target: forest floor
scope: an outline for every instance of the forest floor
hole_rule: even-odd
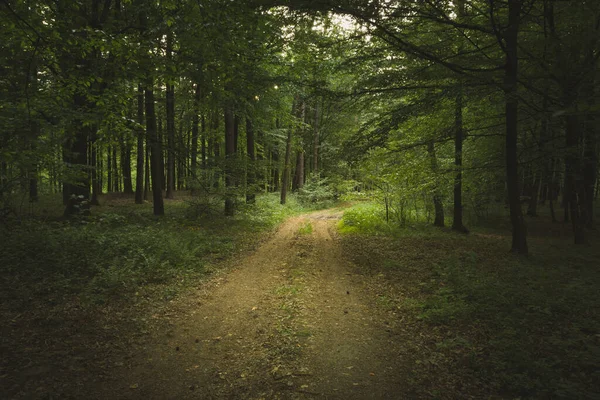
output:
[[[189,212],[153,219],[119,204],[81,226],[49,221],[22,227],[5,237],[5,253],[0,252],[0,397],[10,399],[435,399],[509,399],[522,398],[595,399],[600,392],[600,292],[600,238],[597,233],[590,234],[590,246],[573,247],[567,224],[554,224],[545,216],[528,220],[531,256],[526,258],[509,254],[510,236],[505,219],[490,220],[488,228],[481,226],[466,235],[422,225],[394,227],[374,218],[374,207],[369,203],[291,216],[269,234],[253,234],[257,225],[241,225],[241,220],[191,222]],[[175,271],[164,266],[169,260],[187,267]],[[63,249],[65,243],[82,243],[81,248]],[[228,236],[236,226],[242,236]],[[100,270],[88,269],[95,262]]]

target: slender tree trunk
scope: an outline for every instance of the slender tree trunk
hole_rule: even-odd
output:
[[[133,194],[132,178],[131,161],[131,144],[128,139],[124,138],[122,142],[121,151],[121,165],[123,180],[123,192],[127,194]]]
[[[232,191],[235,184],[234,177],[233,164],[235,160],[236,149],[235,147],[236,143],[235,126],[235,118],[234,113],[231,107],[227,106],[224,111],[225,133],[225,154],[226,158],[225,163],[225,183],[226,187],[225,210],[225,216],[234,216],[235,200],[234,195]]]
[[[319,125],[319,117],[320,119],[319,110],[319,104],[318,99],[315,102],[314,130],[313,141],[313,173],[318,175],[318,170],[319,164],[318,166],[319,147],[320,143],[319,142],[320,138]]]
[[[437,159],[435,151],[435,145],[433,140],[428,142],[428,146],[427,148],[430,159],[430,163],[432,171],[436,181],[435,186],[433,192],[433,200],[435,212],[434,226],[440,227],[444,227],[445,223],[444,209],[442,199],[439,188],[439,185],[437,181],[437,177],[439,173]]]
[[[459,84],[458,91],[455,102],[455,138],[454,142],[455,146],[455,167],[456,169],[454,181],[454,187],[453,222],[452,229],[462,233],[468,233],[468,232],[463,223],[462,187],[462,158],[464,134],[463,125],[463,92],[461,84]]]
[[[119,180],[118,160],[117,157],[117,147],[116,145],[112,147],[113,174],[113,181],[114,189],[113,191],[118,193],[120,189]]]
[[[150,171],[152,183],[153,205],[153,215],[160,216],[164,215],[164,206],[162,194],[162,170],[160,161],[162,158],[162,144],[157,132],[157,126],[155,108],[155,104],[153,88],[153,79],[149,77],[145,91],[145,103],[146,125],[146,131],[148,136],[148,140],[150,144]]]
[[[91,149],[90,154],[90,163],[92,167],[92,172],[91,170],[92,178],[92,188],[90,204],[97,206],[100,205],[98,196],[99,196],[101,189],[99,178],[99,172],[97,156],[97,151],[98,147],[96,133],[94,128],[94,132],[90,144]]]
[[[280,202],[282,205],[286,203],[288,186],[289,186],[289,182],[291,165],[290,166],[291,160],[291,155],[292,133],[292,129],[290,126],[288,133],[286,143],[286,149],[284,165],[284,169],[282,175],[281,191]]]
[[[199,126],[199,114],[200,90],[200,86],[197,82],[195,89],[194,98],[192,125],[191,152],[191,171],[193,183],[192,194],[196,193],[195,192],[195,187],[197,184],[197,162],[198,148]],[[202,154],[203,159],[205,154]]]
[[[151,185],[150,182],[151,177],[150,168],[151,163],[150,158],[150,149],[151,145],[148,134],[146,131],[145,161],[144,187],[143,200],[148,202],[149,197],[149,193]]]
[[[299,190],[303,187],[304,181],[304,153],[301,149],[297,154],[296,159],[296,165],[293,186],[293,191]]]
[[[505,78],[506,127],[506,162],[508,197],[512,230],[512,241],[511,252],[526,255],[528,251],[526,236],[526,229],[521,209],[519,193],[518,158],[518,95],[517,91],[518,73],[518,34],[521,9],[521,0],[508,0],[509,22],[505,34],[506,55]]]
[[[280,198],[280,202],[282,205],[286,203],[287,197],[287,193],[290,182],[291,168],[292,137],[293,127],[289,126],[286,142],[286,149],[284,163],[284,169],[282,173],[281,194]],[[297,96],[294,100],[292,108],[292,115],[298,117],[299,111],[301,108],[300,100]]]
[[[255,159],[255,143],[254,130],[253,125],[251,119],[247,117],[246,120],[246,130],[248,166],[247,171],[247,184],[246,203],[255,203],[255,191],[254,187],[255,183],[256,170]]]
[[[135,204],[143,204],[144,198],[144,156],[145,152],[144,147],[144,138],[145,132],[143,127],[144,123],[144,92],[142,84],[138,84],[137,103],[137,113],[136,117],[138,125],[137,129],[136,174]]]
[[[220,155],[220,151],[221,145],[218,138],[219,136],[217,134],[219,127],[218,111],[215,111],[213,115],[213,131],[211,136],[213,139],[213,145],[212,150],[214,155],[213,166],[215,170],[214,177],[214,188],[219,188],[220,175],[219,164],[221,156]]]
[[[175,96],[173,83],[168,82],[166,86],[166,116],[167,150],[167,177],[166,198],[171,199],[174,197],[175,183]],[[166,53],[169,66],[172,59],[172,46],[173,38],[170,29],[167,33],[167,38]]]
[[[106,167],[107,175],[107,192],[112,192],[113,190],[113,171],[112,150],[112,146],[108,145],[110,146],[107,146],[107,169]]]
[[[207,166],[207,150],[206,123],[206,119],[204,114],[202,114],[201,121],[201,134],[202,132],[201,139],[201,166],[203,170],[206,170]]]

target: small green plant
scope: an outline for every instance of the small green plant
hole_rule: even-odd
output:
[[[298,234],[301,235],[310,235],[313,231],[313,227],[310,221],[306,221],[304,225],[302,225],[298,231]]]

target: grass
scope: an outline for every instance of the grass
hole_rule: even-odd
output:
[[[417,225],[412,228],[378,227],[386,223],[378,216],[375,205],[361,204],[347,212],[340,225],[344,244],[364,274],[376,283],[378,303],[403,321],[395,326],[399,332],[406,331],[408,346],[413,348],[416,391],[422,395],[443,398],[481,397],[591,399],[600,394],[600,268],[600,248],[598,235],[591,234],[592,245],[587,247],[573,246],[570,236],[552,234],[558,228],[543,217],[527,220],[531,230],[537,233],[529,238],[531,256],[520,257],[510,254],[510,231],[473,226],[471,235],[456,234],[447,229],[434,229]]]
[[[131,199],[105,199],[103,207],[93,209],[92,217],[67,221],[55,218],[24,218],[5,227],[0,246],[0,271],[5,286],[10,293],[7,297],[14,303],[35,293],[64,298],[76,296],[85,307],[114,301],[133,301],[137,298],[151,296],[169,300],[183,288],[205,275],[216,261],[223,259],[248,244],[256,233],[271,229],[288,216],[303,211],[292,199],[286,206],[278,206],[276,196],[259,196],[254,206],[239,205],[240,211],[235,218],[224,218],[216,208],[209,213],[197,213],[199,207],[216,207],[216,205],[199,205],[190,199],[185,201],[166,201],[166,216],[159,218],[152,216],[151,205],[133,205]]]
[[[309,235],[313,232],[313,228],[311,223],[309,222],[311,221],[307,221],[306,223],[299,228],[298,233],[300,235]]]

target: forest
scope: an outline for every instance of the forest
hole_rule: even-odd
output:
[[[96,398],[353,399],[593,399],[600,397],[600,239],[596,217],[600,187],[600,1],[593,0],[76,0],[0,0],[0,397],[8,399]]]

